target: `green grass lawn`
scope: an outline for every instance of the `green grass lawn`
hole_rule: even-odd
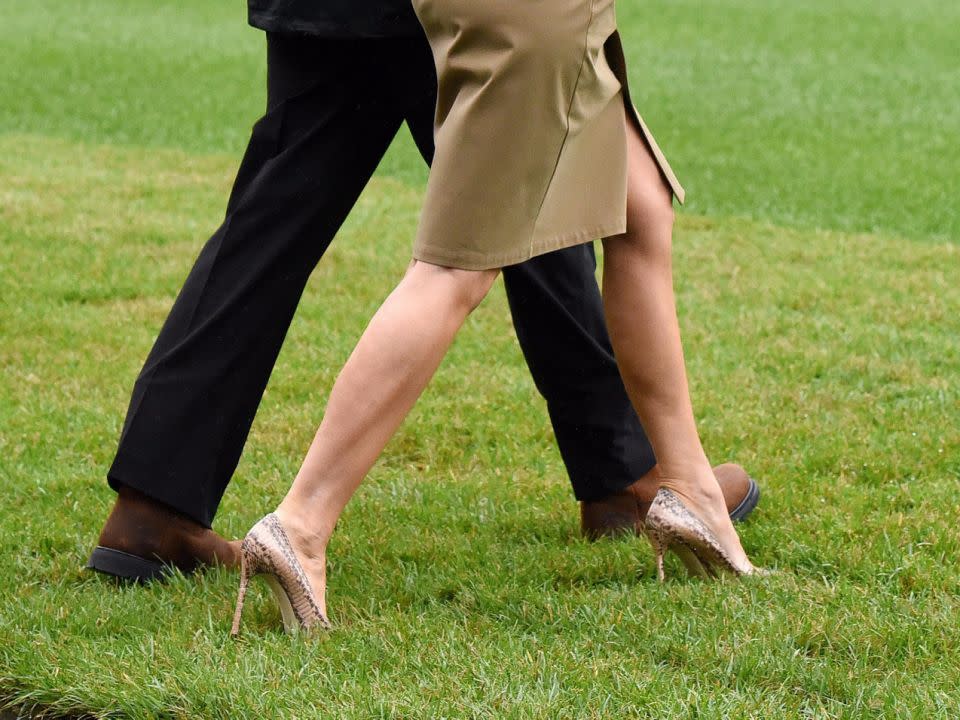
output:
[[[671,558],[665,587],[654,582],[651,552],[642,541],[585,542],[543,406],[521,359],[500,287],[471,319],[431,387],[347,510],[331,548],[330,603],[336,630],[313,639],[285,637],[265,586],[255,585],[240,642],[227,639],[237,577],[221,570],[146,588],[120,588],[80,570],[113,498],[104,481],[134,377],[201,243],[218,222],[246,135],[263,102],[262,37],[244,26],[242,4],[90,0],[86,3],[0,0],[0,494],[0,703],[40,706],[53,713],[135,717],[956,718],[960,704],[960,219],[954,208],[960,164],[960,74],[953,49],[960,9],[954,2],[832,1],[619,2],[636,97],[692,197],[677,230],[677,285],[695,405],[711,458],[743,462],[763,484],[765,498],[741,534],[756,562],[783,570],[775,578],[713,584],[685,580]],[[216,527],[238,537],[283,495],[319,420],[330,384],[370,315],[405,269],[425,176],[408,140],[401,137],[310,284]]]

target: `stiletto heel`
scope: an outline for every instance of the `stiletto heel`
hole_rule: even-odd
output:
[[[716,577],[723,571],[737,576],[757,574],[768,574],[764,570],[754,567],[748,559],[737,561],[727,553],[714,533],[703,521],[683,504],[678,496],[667,488],[660,488],[646,516],[645,530],[657,556],[658,580],[664,581],[663,555],[666,550],[672,550],[682,560],[690,575],[708,578]]]
[[[656,559],[656,565],[658,581],[662,583],[665,582],[664,561],[664,545],[662,537],[660,533],[655,531],[647,530],[646,535],[652,546]]]
[[[248,566],[245,556],[241,552],[241,575],[235,612],[232,627],[230,633],[231,637],[235,637],[239,634],[239,630],[243,608],[250,578],[248,572]]]
[[[294,552],[288,537],[278,517],[272,513],[263,518],[248,532],[241,545],[241,579],[231,636],[238,635],[243,606],[250,579],[257,575],[264,575],[280,608],[284,627],[288,633],[316,628],[329,629],[331,624],[320,608],[308,579]]]

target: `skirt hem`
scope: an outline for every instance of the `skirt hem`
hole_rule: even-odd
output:
[[[578,231],[548,238],[517,252],[507,253],[492,257],[486,252],[469,253],[470,257],[462,251],[451,252],[441,248],[419,247],[414,250],[413,259],[435,265],[473,271],[490,270],[520,264],[538,256],[608,237],[626,233],[626,222],[625,218],[620,222],[594,229]]]

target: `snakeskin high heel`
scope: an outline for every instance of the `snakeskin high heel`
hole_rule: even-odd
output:
[[[285,630],[289,633],[316,628],[329,629],[331,625],[317,603],[309,580],[295,555],[288,537],[278,517],[272,512],[260,520],[247,534],[241,544],[241,577],[236,608],[231,633],[233,637],[238,635],[244,602],[250,579],[257,575],[264,575],[279,605]]]
[[[660,488],[646,516],[645,531],[656,555],[658,580],[662,583],[665,579],[663,560],[666,550],[674,550],[692,576],[715,578],[723,571],[738,576],[768,573],[752,565],[749,560],[736,560],[727,553],[712,530],[696,515],[683,504],[678,496],[667,488]]]

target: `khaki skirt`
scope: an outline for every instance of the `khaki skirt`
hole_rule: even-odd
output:
[[[519,263],[538,255],[626,231],[627,162],[625,108],[649,147],[674,195],[683,203],[684,192],[655,141],[629,99],[623,50],[616,28],[614,0],[412,0],[431,45],[438,73],[438,100],[435,131],[436,150],[413,256],[428,263],[473,270],[490,269]]]

